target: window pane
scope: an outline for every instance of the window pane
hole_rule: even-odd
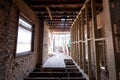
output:
[[[21,19],[19,19],[19,24],[29,29],[33,28],[32,27],[32,26],[23,20]]]
[[[31,51],[31,42],[32,32],[20,26],[19,25],[18,32],[17,45],[17,54],[22,52]]]

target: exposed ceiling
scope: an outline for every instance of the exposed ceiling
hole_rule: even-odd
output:
[[[24,0],[36,13],[40,19],[41,19],[41,18],[46,20],[50,26],[51,31],[52,30],[63,31],[68,31],[71,25],[76,17],[76,16],[80,10],[85,1],[86,0]]]
[[[50,26],[50,30],[57,31],[69,31],[70,27],[72,24],[74,20],[78,14],[86,0],[24,0],[36,13],[38,15],[39,19],[43,19],[47,21]],[[102,9],[102,0],[95,0],[98,2],[96,3],[97,9],[96,7],[97,13]]]

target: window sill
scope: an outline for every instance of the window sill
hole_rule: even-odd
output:
[[[34,52],[28,51],[27,52],[23,52],[16,54],[16,57],[19,57],[29,55],[33,53]]]

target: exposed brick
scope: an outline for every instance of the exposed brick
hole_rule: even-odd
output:
[[[36,21],[39,19],[37,19],[35,14],[34,13],[24,2],[19,0],[14,0],[21,3],[18,4],[16,3],[11,2],[13,1],[11,0],[0,0],[0,80],[22,80],[35,68],[37,61],[37,47],[38,43],[37,45],[38,37],[36,35],[38,35],[38,29],[37,29],[39,25],[39,21]],[[35,45],[35,51],[31,54],[17,57],[16,54],[16,43],[17,37],[18,17],[19,17],[18,14],[18,8],[19,10],[19,11],[23,13],[23,15],[25,11],[26,12],[25,15],[30,15],[25,17],[31,18],[33,22],[34,21],[35,28],[36,32],[35,30],[35,42],[34,47]],[[15,6],[18,5],[17,7]]]

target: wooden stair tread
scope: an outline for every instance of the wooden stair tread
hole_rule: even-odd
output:
[[[64,60],[66,67],[58,68],[60,67],[41,67],[38,65],[37,65],[35,70],[29,74],[29,76],[23,80],[86,80],[85,76],[84,78],[83,75],[76,66],[73,62],[72,59],[66,59]]]

